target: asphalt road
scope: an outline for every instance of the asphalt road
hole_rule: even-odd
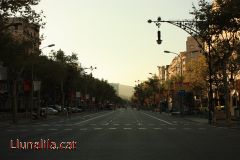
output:
[[[15,126],[3,127],[0,128],[0,160],[59,160],[141,160],[201,160],[206,159],[215,160],[230,160],[239,159],[240,155],[240,132],[239,130],[210,126],[206,124],[192,122],[164,114],[134,110],[130,109],[120,109],[113,111],[107,111],[74,117],[70,119],[56,120],[32,124],[23,124]],[[36,145],[35,148],[28,143],[29,149],[21,149],[17,148],[17,139],[19,139],[19,144],[26,142],[32,142]],[[45,148],[50,147],[47,149],[36,149],[45,139]],[[57,149],[48,149],[54,147],[56,142]],[[60,149],[60,143],[61,147],[65,147],[68,149]]]

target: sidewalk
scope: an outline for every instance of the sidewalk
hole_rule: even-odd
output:
[[[187,120],[199,123],[208,124],[208,119],[206,118],[195,116],[184,116],[183,118]]]
[[[40,119],[34,120],[23,118],[19,118],[17,119],[17,123],[13,123],[12,119],[10,117],[7,119],[1,119],[0,124],[1,129],[2,127],[6,127],[18,125],[27,124],[31,124],[47,121],[54,120],[60,118],[62,118],[62,116],[52,115],[50,117],[49,115],[47,119],[42,118]]]
[[[223,127],[235,129],[240,129],[240,120],[233,120],[229,123],[228,124],[226,120],[217,120],[216,122],[212,124],[212,126],[221,127]],[[186,120],[192,121],[193,122],[205,124],[209,124],[208,118],[200,117],[192,115],[185,115],[183,118]]]
[[[85,115],[89,113],[92,113],[90,112],[83,112],[79,113],[75,113],[68,117],[65,115],[50,115],[46,118],[41,117],[40,119],[30,120],[28,116],[28,119],[25,117],[18,118],[17,123],[14,124],[12,120],[12,119],[11,115],[4,118],[1,118],[0,121],[0,128],[4,128],[6,127],[19,125],[28,124],[32,124],[44,122],[48,122],[52,121],[61,120],[70,119],[81,115]]]

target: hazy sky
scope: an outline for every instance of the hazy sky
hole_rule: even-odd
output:
[[[174,56],[171,54],[164,54],[163,50],[169,50],[177,52],[186,50],[186,39],[188,34],[176,27],[169,24],[161,24],[161,30],[163,43],[158,46],[156,42],[157,36],[157,27],[153,24],[146,23],[148,19],[156,20],[159,15],[165,20],[176,20],[191,19],[192,17],[189,13],[192,9],[192,4],[197,4],[197,0],[42,0],[38,8],[43,10],[46,17],[46,27],[41,31],[44,35],[46,39],[42,42],[42,46],[54,43],[56,46],[52,49],[56,50],[61,49],[70,55],[73,52],[78,54],[80,63],[85,67],[94,66],[98,69],[93,71],[93,77],[102,78],[112,83],[120,83],[128,85],[135,85],[135,80],[145,80],[150,76],[148,72],[157,73],[157,66],[169,64]],[[49,52],[51,48],[43,50],[45,54]]]

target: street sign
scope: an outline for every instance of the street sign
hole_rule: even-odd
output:
[[[184,96],[186,92],[184,91],[186,90],[179,90],[178,93],[178,95],[183,96]]]
[[[33,81],[33,85],[34,91],[40,91],[41,85],[41,81]]]
[[[80,91],[76,92],[76,98],[80,98],[81,96],[80,92],[78,92]]]

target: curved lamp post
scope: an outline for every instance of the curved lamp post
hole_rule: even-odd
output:
[[[180,59],[180,73],[181,79],[183,75],[183,69],[182,65],[183,65],[182,55],[177,53],[166,50],[165,49],[164,53],[168,53],[177,55]],[[181,97],[180,100],[180,110],[182,116],[184,113],[183,98],[183,96],[180,91],[179,94],[181,94],[180,97]],[[180,85],[182,86],[182,79],[181,81]]]
[[[180,75],[182,78],[183,74],[183,64],[182,55],[177,53],[166,50],[165,49],[164,53],[168,53],[177,55],[180,59]]]
[[[33,103],[34,95],[34,65],[32,61],[31,68],[31,82],[32,80],[31,88],[32,86],[31,91],[31,106],[30,111],[32,117],[33,111],[33,107],[34,103],[33,105],[34,101]],[[40,82],[38,83],[39,85],[38,89],[39,88],[38,92],[39,91],[38,97],[39,103],[37,106],[37,118],[40,118]],[[41,51],[43,50],[41,49],[48,48],[55,46],[55,44],[52,44],[45,46],[38,50]],[[47,110],[46,112],[46,117],[47,115]],[[45,109],[48,110],[48,108]],[[40,53],[41,55],[41,52]]]
[[[149,19],[148,22],[149,23],[155,23],[158,28],[158,32],[161,24],[162,23],[168,23],[172,25],[176,26],[180,28],[189,34],[195,39],[199,46],[204,52],[207,56],[208,58],[209,76],[209,99],[209,124],[213,123],[212,122],[213,115],[214,111],[213,102],[213,81],[212,77],[213,73],[212,66],[212,56],[210,52],[211,48],[212,49],[215,51],[216,51],[215,47],[211,44],[211,39],[210,37],[206,37],[203,33],[200,32],[198,28],[201,23],[205,21],[189,20],[170,20],[162,20],[161,17],[158,17],[157,20],[153,20]],[[208,51],[206,51],[206,47],[203,46],[201,41],[197,38],[199,38],[207,43],[208,47]],[[162,43],[157,43],[160,44]]]

